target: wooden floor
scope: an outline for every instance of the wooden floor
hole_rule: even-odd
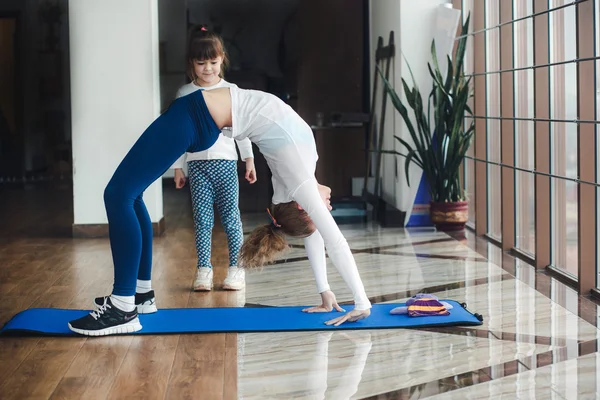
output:
[[[206,334],[202,335],[176,335],[87,338],[0,338],[0,399],[6,399],[222,399],[237,399],[237,334]],[[0,326],[21,310],[32,307],[91,308],[93,297],[110,293],[113,273],[108,241],[104,239],[70,239],[69,235],[72,216],[71,188],[66,184],[40,187],[0,189],[0,220],[4,222],[0,234]],[[160,294],[157,298],[158,307],[212,307],[240,305],[235,293],[216,290],[210,293],[195,293],[191,290],[196,262],[188,192],[179,191],[165,197],[166,234],[155,239],[153,283]],[[223,280],[228,263],[226,241],[222,230],[217,222],[213,244],[213,259],[216,285]]]

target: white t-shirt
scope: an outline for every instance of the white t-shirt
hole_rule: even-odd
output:
[[[227,160],[238,160],[238,154],[235,147],[235,141],[231,138],[222,135],[220,135],[214,145],[208,149],[200,152],[190,153],[184,153],[171,167],[172,169],[179,168],[183,168],[184,163],[195,160],[214,160],[218,159]],[[180,87],[176,95],[177,98],[185,96],[201,89],[209,90],[226,87],[237,87],[236,85],[221,79],[219,83],[209,87],[200,87],[191,82]],[[241,159],[253,158],[252,144],[249,139],[243,139],[236,142],[240,152]]]
[[[273,175],[272,180],[274,193],[272,203],[277,204],[292,201],[294,192],[306,181],[315,179],[316,164],[318,157],[312,129],[291,107],[273,95],[261,91],[241,89],[236,86],[231,89],[232,109],[232,128],[223,130],[223,135],[239,140],[247,138],[256,143],[267,162]],[[290,163],[291,159],[300,159],[299,163],[294,162]]]

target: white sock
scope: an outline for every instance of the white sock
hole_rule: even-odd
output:
[[[110,297],[113,305],[119,309],[123,311],[130,312],[136,309],[135,302],[135,296],[120,296],[112,294]]]
[[[141,280],[137,280],[136,292],[141,294],[150,292],[152,289],[151,280]]]

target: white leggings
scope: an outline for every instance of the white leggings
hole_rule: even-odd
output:
[[[314,273],[317,286],[319,293],[330,289],[327,280],[325,249],[327,249],[327,253],[345,282],[352,292],[356,310],[363,310],[371,308],[371,304],[366,294],[353,256],[346,240],[321,197],[315,179],[305,182],[296,189],[292,196],[295,201],[307,212],[317,229],[312,235],[304,239],[304,242],[309,260]]]

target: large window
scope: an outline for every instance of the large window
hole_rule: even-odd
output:
[[[472,197],[471,221],[478,235],[486,234],[502,243],[504,250],[513,247],[531,257],[537,268],[551,266],[548,273],[565,275],[578,283],[580,293],[586,293],[594,287],[593,294],[600,297],[600,186],[590,196],[590,185],[579,180],[599,182],[600,173],[600,58],[600,35],[600,0],[462,0],[463,15],[470,11],[474,21],[470,28],[474,39],[468,53],[467,73],[478,70],[474,85],[478,110],[477,139],[487,140],[485,147],[477,146],[477,164],[486,167],[486,177],[478,173],[476,183],[471,160],[465,162],[465,177],[467,190]],[[501,184],[511,182],[514,176],[514,188]],[[591,159],[595,152],[596,165]],[[476,186],[487,190],[475,191]]]
[[[501,116],[500,97],[500,73],[488,73],[486,77],[486,105],[488,117],[497,117],[487,119],[487,160],[497,163],[501,163],[501,121],[496,118]],[[501,240],[502,234],[501,215],[501,167],[497,165],[487,164],[487,173],[488,236]],[[500,32],[498,28],[486,30],[486,71],[493,72],[500,70]],[[500,5],[498,0],[485,0],[486,28],[498,27],[499,23]]]
[[[578,264],[577,183],[559,178],[552,178],[551,183],[551,241],[551,261],[554,266],[572,275],[577,276]],[[552,119],[573,121],[577,119],[577,63],[569,63],[550,67],[550,115]],[[577,59],[577,7],[567,7],[549,13],[549,37],[550,63]],[[555,175],[577,178],[577,124],[572,122],[555,122],[551,123],[551,171]],[[566,4],[570,0],[550,0],[549,6],[552,8]]]
[[[522,120],[534,118],[535,105],[534,100],[534,75],[532,69],[517,70],[514,75],[514,83],[515,125],[515,166],[527,170],[535,170],[534,146],[535,142],[535,125],[533,121]],[[515,247],[520,250],[533,256],[535,255],[535,185],[534,174],[517,170],[515,174]],[[520,21],[515,22],[513,26],[513,38],[514,48],[513,59],[515,68],[525,68],[534,65],[533,36],[533,21],[530,17]],[[514,19],[522,18],[533,14],[533,0],[513,0],[513,15]]]

